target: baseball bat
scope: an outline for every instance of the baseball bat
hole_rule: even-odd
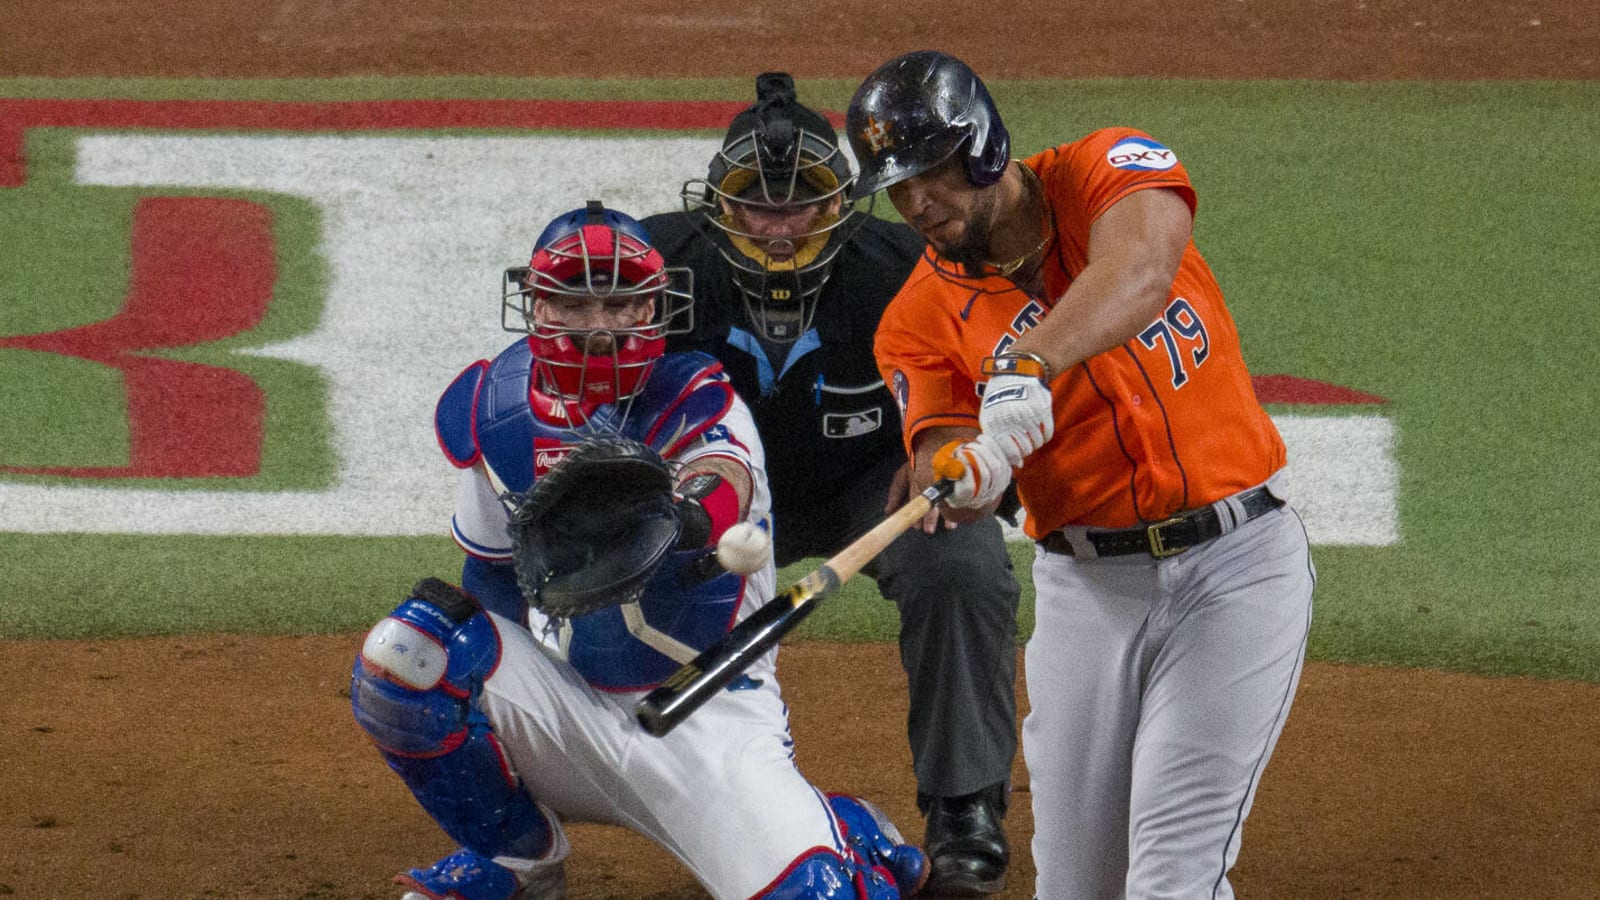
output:
[[[945,476],[910,500],[884,520],[730,630],[724,637],[694,658],[648,694],[636,705],[635,716],[644,730],[655,736],[664,736],[740,674],[745,669],[803,621],[821,600],[832,594],[951,492],[957,480]]]

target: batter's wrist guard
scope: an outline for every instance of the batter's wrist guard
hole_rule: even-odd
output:
[[[1012,374],[1035,377],[1047,386],[1054,376],[1050,366],[1044,358],[1036,354],[1020,351],[1008,351],[994,356],[986,357],[983,361],[981,371],[986,376]]]

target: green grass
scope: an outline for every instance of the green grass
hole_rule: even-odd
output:
[[[15,639],[128,637],[206,632],[281,633],[339,633],[365,629],[395,606],[415,580],[431,575],[458,582],[462,555],[448,538],[262,537],[159,537],[124,535],[28,535],[0,534],[7,558],[29,561],[10,570],[10,586],[0,607],[0,636]],[[846,584],[840,595],[823,602],[805,626],[808,634],[849,641],[885,640],[898,625],[893,604],[879,597],[871,580],[862,575]],[[822,561],[808,559],[780,570],[779,585],[788,586]],[[1022,574],[1032,557],[1031,545],[1015,544],[1011,550]],[[1031,632],[1031,605],[1020,620]]]
[[[1383,396],[1398,435],[1402,543],[1386,548],[1316,547],[1319,581],[1310,655],[1316,659],[1600,681],[1599,543],[1583,524],[1600,504],[1600,435],[1592,412],[1600,384],[1593,360],[1600,263],[1592,239],[1600,186],[1600,85],[1592,83],[1334,84],[1090,80],[994,84],[1018,151],[1025,154],[1107,124],[1139,126],[1178,151],[1202,197],[1195,236],[1230,296],[1253,370],[1327,380]],[[444,539],[153,538],[0,534],[11,590],[0,604],[0,638],[103,637],[195,631],[344,631],[364,627],[419,575],[456,572],[455,552]],[[106,189],[55,192],[70,165],[64,131],[31,139],[30,152],[45,165],[23,189],[0,191],[0,246],[22,249],[28,264],[0,267],[0,334],[18,333],[72,305],[80,321],[101,319],[120,296],[128,192]],[[310,100],[445,97],[744,99],[745,79],[646,84],[613,82],[343,79],[275,82],[0,82],[0,95],[250,98]],[[121,421],[115,410],[46,403],[6,376],[9,350],[0,350],[0,459],[69,451],[89,461],[122,447],[111,423],[86,447],[39,449],[30,442],[56,421]],[[891,640],[895,611],[860,578],[815,614],[804,635],[851,640]],[[314,225],[290,238],[291,290],[315,297]],[[853,85],[830,81],[802,85],[804,100],[842,110]],[[57,372],[67,395],[99,396],[91,370]],[[276,336],[296,332],[316,310],[291,303]],[[299,461],[317,471],[319,454],[284,446],[280,479]],[[314,429],[306,411],[272,426],[288,436]],[[1030,548],[1017,546],[1018,572],[1026,579]],[[260,378],[276,377],[265,359]]]
[[[28,564],[8,566],[9,586],[0,608],[0,636],[25,639],[125,637],[203,632],[276,633],[335,633],[363,630],[394,607],[416,580],[432,574],[459,581],[461,554],[447,538],[265,537],[159,537],[124,535],[55,536],[7,534],[0,538],[7,560],[26,560]]]

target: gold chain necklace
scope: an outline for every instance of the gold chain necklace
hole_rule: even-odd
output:
[[[1023,255],[1009,262],[1003,264],[986,261],[986,264],[993,267],[998,275],[1008,278],[1044,251],[1054,236],[1050,224],[1049,209],[1044,197],[1044,188],[1036,173],[1027,165],[1019,161],[1017,163],[1024,173],[1031,187],[1038,192],[1042,209],[1041,226],[1044,236],[1037,246]]]

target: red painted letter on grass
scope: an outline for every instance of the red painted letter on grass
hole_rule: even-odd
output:
[[[203,344],[247,331],[259,324],[269,305],[276,271],[269,210],[249,201],[205,198],[152,198],[139,201],[133,216],[131,281],[123,308],[111,319],[62,331],[0,339],[0,345],[87,359],[122,371],[129,417],[130,450],[128,464],[120,467],[0,467],[0,471],[99,478],[244,477],[259,472],[264,428],[264,393],[247,375],[229,369],[144,355],[140,352]]]

